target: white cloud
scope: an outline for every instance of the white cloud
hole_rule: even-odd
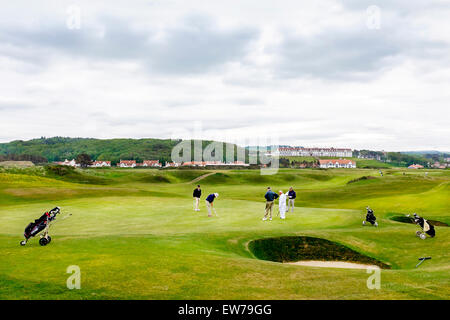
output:
[[[393,150],[436,149],[449,151],[449,102],[450,58],[447,53],[450,47],[448,15],[450,7],[441,1],[378,2],[382,15],[380,30],[371,30],[366,27],[366,8],[373,3],[361,1],[282,1],[199,1],[152,0],[135,2],[111,1],[43,1],[38,4],[19,1],[5,3],[0,14],[0,142],[54,135],[108,138],[121,137],[148,137],[171,138],[175,132],[187,132],[185,138],[189,138],[196,121],[202,122],[204,138],[225,137],[230,139],[279,136],[279,143],[309,146],[331,146]],[[82,13],[80,30],[71,30],[66,27],[68,5],[78,5]]]

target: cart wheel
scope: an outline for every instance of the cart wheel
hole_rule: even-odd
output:
[[[52,239],[51,236],[48,236],[47,239],[48,242],[46,243],[49,244],[50,243]]]
[[[48,244],[48,240],[46,238],[42,238],[39,240],[39,244],[42,246],[44,246]]]
[[[20,243],[21,246],[25,246],[26,245],[26,241],[24,240],[23,239]]]

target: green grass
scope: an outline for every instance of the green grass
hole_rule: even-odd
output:
[[[219,171],[199,181],[204,195],[214,192],[221,194],[216,204],[219,217],[207,218],[202,197],[200,213],[192,211],[192,191],[196,183],[189,182],[211,171],[196,170],[112,169],[90,169],[63,176],[56,176],[38,168],[3,170],[0,174],[0,223],[3,227],[0,233],[0,299],[450,299],[450,227],[436,226],[437,237],[423,241],[415,237],[416,226],[396,221],[391,217],[415,212],[431,220],[450,223],[450,175],[448,170],[434,170],[429,172],[388,169],[383,177],[371,169],[302,170],[284,169],[274,176],[262,176],[258,170]],[[366,285],[368,274],[363,270],[320,268],[291,265],[257,259],[247,247],[254,239],[303,236],[320,238],[339,243],[357,253],[390,265],[391,269],[382,271],[381,290],[369,290]],[[53,241],[46,247],[40,247],[36,238],[23,247],[19,246],[23,229],[43,212],[57,205],[71,213],[71,218],[56,223],[51,230]],[[264,194],[267,186],[284,191],[293,185],[298,195],[295,213],[288,213],[286,220],[261,221],[264,209]],[[68,290],[66,268],[76,264],[81,267],[82,290]],[[376,228],[361,226],[367,204],[374,208],[380,226]],[[418,258],[425,255],[433,258],[415,269]],[[358,179],[373,175],[376,179]]]

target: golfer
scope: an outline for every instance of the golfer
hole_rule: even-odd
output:
[[[285,219],[286,207],[287,192],[285,195],[280,189],[279,194],[279,211],[280,217],[281,219]]]
[[[288,213],[291,208],[291,212],[294,212],[294,205],[296,197],[296,193],[293,189],[293,187],[290,187],[287,195],[289,200],[288,201],[288,206],[287,211]]]
[[[200,211],[199,206],[201,195],[201,189],[199,184],[196,189],[195,188],[193,192],[194,206],[194,211]]]
[[[212,213],[211,210],[214,210],[214,212],[216,212],[213,205],[214,200],[217,198],[218,198],[219,194],[217,193],[213,193],[215,194],[210,194],[206,199],[206,206],[208,210],[208,217],[212,217]]]
[[[270,187],[268,187],[265,196],[266,201],[265,214],[262,220],[266,222],[268,215],[271,222],[272,219],[272,215],[274,200],[278,198],[278,195],[274,192],[272,191]]]

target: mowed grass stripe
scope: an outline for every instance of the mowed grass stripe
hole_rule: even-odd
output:
[[[0,232],[0,245],[2,256],[0,263],[0,298],[27,299],[289,299],[448,299],[450,295],[449,227],[437,227],[437,237],[423,241],[414,236],[416,226],[390,220],[391,214],[417,213],[431,219],[448,221],[450,205],[448,200],[450,177],[447,170],[435,170],[425,176],[423,171],[386,170],[384,177],[377,175],[379,170],[281,170],[277,175],[261,177],[258,170],[220,171],[199,181],[204,195],[218,191],[221,197],[215,202],[219,217],[207,218],[202,197],[201,212],[193,212],[192,191],[195,185],[191,180],[211,172],[202,170],[92,170],[78,170],[76,180],[41,177],[30,171],[0,174],[0,222],[4,227]],[[366,286],[367,275],[364,270],[345,270],[291,266],[255,259],[245,246],[249,241],[262,238],[297,235],[314,236],[343,244],[356,251],[390,264],[393,270],[382,270],[382,290],[368,290]],[[74,215],[54,225],[51,231],[54,240],[48,247],[40,247],[34,238],[25,248],[18,245],[25,225],[56,204]],[[261,221],[264,211],[264,193],[267,186],[284,191],[292,184],[298,193],[295,213],[288,213],[286,222],[276,218],[270,222]],[[78,264],[82,271],[82,290],[68,290],[65,286],[67,265]],[[374,208],[380,228],[362,227],[366,204]],[[80,175],[91,175],[108,183],[78,183]],[[418,258],[425,255],[434,257],[415,270]],[[348,184],[350,180],[369,174],[377,178]]]

